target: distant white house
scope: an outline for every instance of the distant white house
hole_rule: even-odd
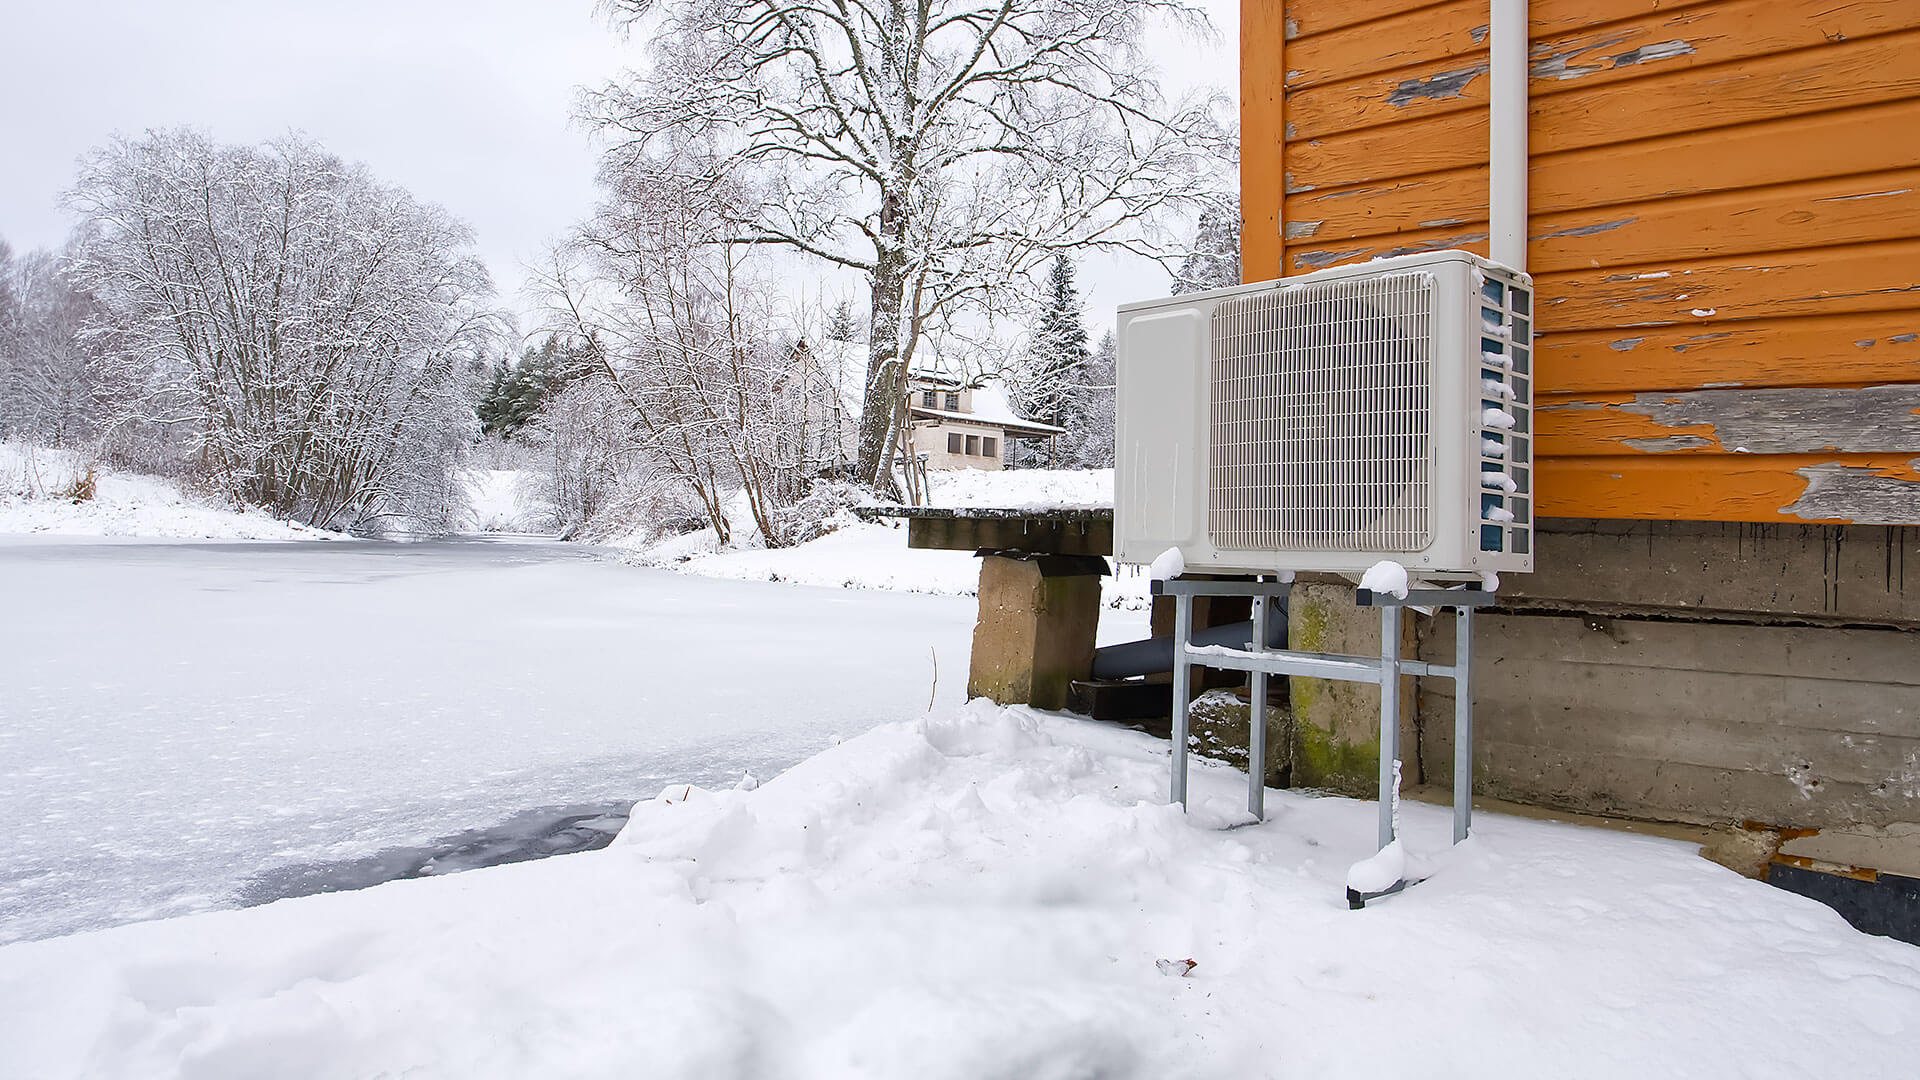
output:
[[[910,444],[915,455],[922,456],[930,470],[976,469],[997,470],[1005,467],[1009,439],[1047,440],[1065,433],[1064,428],[1019,417],[998,386],[978,380],[965,380],[937,371],[919,370],[910,377]]]

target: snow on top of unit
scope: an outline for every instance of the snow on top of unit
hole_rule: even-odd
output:
[[[988,470],[964,469],[929,473],[930,505],[940,508],[969,509],[1055,510],[1111,509],[1114,497],[1114,470]]]

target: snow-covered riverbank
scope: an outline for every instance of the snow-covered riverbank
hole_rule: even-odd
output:
[[[339,534],[283,521],[256,509],[223,504],[220,500],[191,492],[173,480],[98,466],[76,452],[0,442],[0,534],[197,539],[321,540],[339,538]]]
[[[1346,910],[1340,881],[1350,860],[1371,849],[1374,815],[1367,803],[1270,792],[1268,824],[1237,828],[1241,778],[1219,767],[1197,770],[1193,816],[1164,805],[1165,745],[1136,734],[979,703],[874,731],[820,755],[753,791],[675,787],[640,807],[615,846],[600,852],[0,948],[0,1044],[23,1077],[172,1076],[809,1078],[1440,1077],[1772,1077],[1904,1075],[1920,1036],[1920,949],[1857,934],[1821,905],[1737,877],[1675,842],[1483,815],[1468,846],[1450,850],[1445,809],[1407,806],[1408,843],[1435,866],[1430,881],[1359,913]],[[1815,1029],[1775,1030],[1780,1017],[1818,1017]]]
[[[844,737],[927,708],[938,670],[938,699],[960,701],[975,604],[963,598],[820,590],[698,579],[618,564],[578,545],[535,542],[227,544],[87,542],[0,538],[0,817],[12,825],[0,855],[0,942],[244,903],[258,878],[491,827],[534,809],[645,798],[664,783],[771,774]]]

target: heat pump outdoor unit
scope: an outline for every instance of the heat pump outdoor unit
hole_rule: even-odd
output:
[[[1119,309],[1115,541],[1118,560],[1139,565],[1177,547],[1188,571],[1234,573],[1309,571],[1360,574],[1382,559],[1400,562],[1414,577],[1441,580],[1479,577],[1484,572],[1529,572],[1533,563],[1532,284],[1527,276],[1460,250],[1387,259],[1268,282],[1128,305]]]

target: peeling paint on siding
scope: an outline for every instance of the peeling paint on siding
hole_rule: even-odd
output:
[[[1889,343],[1911,343],[1920,340],[1920,334],[1910,333],[1902,333],[1904,334],[1895,335],[1888,338]]]
[[[1718,445],[1713,440],[1691,435],[1672,436],[1652,438],[1632,438],[1621,440],[1625,445],[1645,452],[1656,453],[1695,449],[1709,449]]]
[[[1324,223],[1323,221],[1290,221],[1285,224],[1284,231],[1285,238],[1291,240],[1310,239],[1318,232]]]
[[[1912,189],[1897,189],[1891,190],[1863,193],[1841,196],[1832,196],[1814,200],[1818,202],[1838,202],[1862,200],[1903,195],[1911,193]]]
[[[1419,228],[1434,228],[1453,227],[1467,223],[1469,219],[1461,218],[1450,218],[1419,222]]]
[[[1473,79],[1487,73],[1488,65],[1482,64],[1474,67],[1439,73],[1425,78],[1402,81],[1386,98],[1388,103],[1397,107],[1404,107],[1422,99],[1441,100],[1457,97],[1464,92]]]
[[[1610,342],[1608,346],[1612,351],[1623,352],[1630,351],[1643,342],[1645,338],[1639,337],[1629,337]]]
[[[1805,388],[1697,391],[1681,393],[1641,393],[1631,403],[1617,406],[1622,411],[1642,414],[1663,428],[1707,426],[1713,428],[1720,444],[1759,454],[1785,454],[1831,452],[1870,453],[1900,453],[1920,446],[1920,417],[1913,412],[1920,404],[1920,385],[1889,385],[1852,389],[1819,389]],[[1687,449],[1681,446],[1664,445],[1660,450]]]
[[[1298,265],[1314,268],[1322,268],[1354,255],[1362,254],[1367,249],[1352,249],[1343,251],[1327,250],[1304,252],[1296,256],[1295,260]]]
[[[1531,241],[1570,237],[1585,237],[1603,234],[1633,223],[1638,218],[1626,218],[1589,225],[1568,228],[1530,237]],[[1633,279],[1639,279],[1642,275],[1632,275]]]
[[[1625,43],[1627,36],[1616,35],[1560,52],[1535,56],[1530,63],[1530,77],[1540,79],[1567,80],[1579,78],[1605,70],[1603,66],[1596,64],[1574,64],[1577,59],[1595,51]]]
[[[1286,173],[1283,186],[1285,193],[1290,194],[1308,192],[1316,190],[1316,186],[1296,183],[1291,173]]]
[[[1792,503],[1782,508],[1781,512],[1812,520],[1846,520],[1858,524],[1881,525],[1902,525],[1920,523],[1920,483],[1880,474],[1873,469],[1836,463],[1824,463],[1796,470],[1796,474],[1809,481],[1806,490]],[[1909,463],[1909,468],[1920,470],[1920,458]]]
[[[1479,45],[1484,44],[1488,37],[1490,32],[1490,25],[1481,25],[1469,29],[1469,34],[1474,44]]]
[[[1489,238],[1487,233],[1468,233],[1396,248],[1381,253],[1378,257],[1385,258],[1449,249],[1483,241]]]
[[[1612,57],[1613,67],[1620,67],[1672,58],[1697,52],[1694,46],[1683,40],[1671,40],[1664,42],[1646,45]]]

